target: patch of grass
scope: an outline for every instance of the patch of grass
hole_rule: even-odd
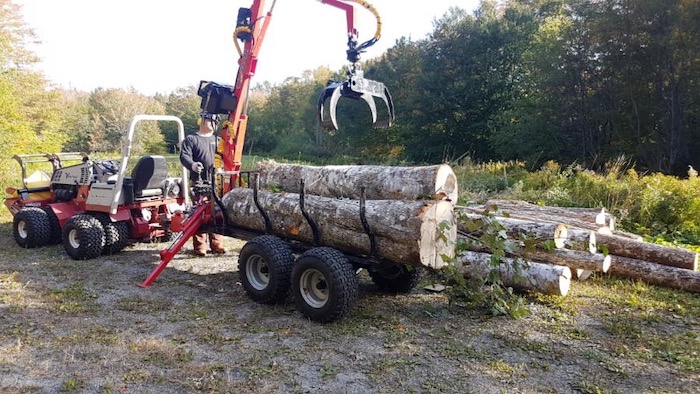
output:
[[[121,339],[119,332],[113,328],[100,325],[90,325],[78,331],[72,330],[68,336],[59,336],[55,338],[55,343],[62,346],[69,345],[82,345],[86,346],[95,345],[114,345],[119,343]]]
[[[60,387],[59,392],[64,393],[76,392],[85,388],[85,383],[83,379],[79,377],[75,376],[71,376],[64,380]]]
[[[191,362],[193,357],[191,351],[187,350],[180,346],[162,340],[154,339],[139,339],[129,344],[128,348],[129,352],[139,356],[144,363],[150,364],[161,367],[181,367]]]
[[[49,290],[47,298],[55,304],[55,312],[70,314],[95,313],[100,309],[96,302],[97,295],[89,291],[80,283],[75,283],[64,289],[53,290]]]
[[[116,308],[120,310],[137,313],[147,314],[149,313],[167,311],[172,308],[172,302],[168,299],[152,297],[146,297],[138,295],[127,296],[116,301]]]
[[[598,383],[594,382],[584,381],[577,382],[571,383],[571,387],[578,392],[585,394],[617,394],[617,391],[611,391],[605,388],[601,387]]]
[[[326,362],[321,366],[320,371],[321,377],[324,381],[329,379],[334,378],[341,369],[340,367],[330,364]]]

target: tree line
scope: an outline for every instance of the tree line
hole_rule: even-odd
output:
[[[465,156],[477,161],[523,160],[533,167],[550,160],[596,168],[623,155],[645,170],[683,175],[700,154],[700,0],[484,0],[473,14],[455,7],[435,22],[432,33],[420,40],[402,38],[381,56],[362,62],[366,77],[383,82],[393,95],[397,116],[396,125],[387,129],[372,129],[367,104],[344,98],[338,104],[339,132],[325,133],[317,124],[317,100],[329,79],[342,80],[345,71],[320,67],[278,84],[257,83],[250,99],[246,154],[260,154],[294,159],[415,164],[457,161]],[[170,114],[181,117],[188,131],[194,132],[200,103],[194,85],[151,97],[132,90],[98,88],[91,92],[56,89],[30,66],[39,60],[26,48],[34,33],[22,22],[21,10],[9,0],[0,0],[0,144],[6,148],[0,165],[14,154],[69,150],[92,152],[117,152],[131,117],[140,113]],[[170,125],[144,124],[134,148],[136,154],[172,152],[177,143],[176,130]]]

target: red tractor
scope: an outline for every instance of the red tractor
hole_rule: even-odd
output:
[[[169,177],[166,160],[164,156],[150,155],[140,157],[128,176],[127,171],[135,128],[139,121],[174,121],[178,123],[180,141],[184,140],[184,128],[180,119],[174,116],[156,115],[137,115],[132,120],[124,142],[121,160],[91,160],[87,155],[75,152],[51,154],[18,155],[14,157],[22,168],[23,188],[8,188],[5,204],[13,215],[13,235],[18,245],[27,248],[33,248],[61,242],[70,257],[78,260],[94,258],[102,254],[111,254],[119,252],[131,241],[168,240],[171,233],[171,219],[188,206],[188,173],[183,169],[180,178]],[[27,164],[47,162],[52,166],[51,176],[39,170],[27,177]]]

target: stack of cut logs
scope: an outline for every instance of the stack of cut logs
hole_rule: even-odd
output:
[[[495,219],[504,228],[507,237],[515,246],[498,266],[505,284],[517,288],[538,291],[546,294],[567,295],[572,279],[583,280],[594,271],[700,293],[700,277],[697,254],[685,249],[662,246],[645,242],[638,236],[615,230],[614,217],[600,209],[546,207],[516,201],[494,200],[482,205],[455,207],[458,195],[457,178],[448,165],[413,167],[363,166],[305,166],[267,161],[258,164],[257,179],[251,180],[257,187],[233,189],[223,197],[230,222],[240,227],[260,232],[270,232],[283,238],[307,244],[330,246],[349,254],[380,259],[391,263],[441,269],[445,264],[444,257],[456,257],[459,268],[465,276],[486,276],[490,270],[491,250],[480,242],[466,242],[469,250],[455,256],[455,246],[459,240],[473,241],[479,234],[473,233],[470,221]],[[266,229],[265,215],[270,225]]]
[[[476,220],[495,220],[506,229],[506,234],[516,245],[509,258],[500,265],[501,276],[505,284],[548,294],[567,295],[571,279],[583,280],[593,272],[607,273],[614,276],[640,280],[647,283],[700,293],[700,273],[698,269],[698,254],[686,249],[665,246],[644,242],[640,236],[615,230],[615,218],[603,209],[571,208],[540,206],[520,201],[492,200],[485,204],[462,207],[457,207],[459,238],[465,240],[468,250],[458,259],[472,263],[465,266],[472,270],[486,270],[491,257],[489,249],[481,243],[474,241],[476,234],[470,234],[468,222]]]
[[[267,231],[260,206],[269,219],[270,232],[283,238],[311,245],[315,244],[332,247],[352,255],[380,259],[396,264],[439,268],[444,264],[443,256],[454,257],[457,230],[455,225],[454,204],[457,199],[457,178],[448,165],[413,167],[361,166],[327,166],[321,167],[286,164],[268,161],[257,164],[258,180],[252,179],[258,186],[254,188],[238,188],[227,193],[222,199],[231,222],[237,226],[257,231]]]

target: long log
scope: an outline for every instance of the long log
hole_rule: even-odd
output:
[[[423,201],[367,200],[365,204],[365,217],[376,243],[375,256],[394,263],[439,268],[444,265],[442,256],[454,257],[456,234],[452,204],[446,201]],[[305,195],[305,209],[318,227],[321,245],[331,246],[350,254],[370,256],[372,252],[370,239],[362,223],[359,201]],[[313,230],[301,211],[299,194],[258,191],[258,201],[270,219],[272,233],[281,237],[310,244],[314,242]],[[255,203],[253,189],[237,188],[227,193],[222,200],[231,223],[242,228],[258,231],[265,231],[265,222]]]
[[[619,256],[612,256],[612,261],[610,269],[608,273],[614,276],[638,280],[651,284],[666,287],[683,290],[694,293],[700,293],[700,272],[674,267],[662,265],[637,259]]]
[[[660,245],[646,242],[640,242],[617,236],[598,233],[596,237],[598,248],[612,255],[622,256],[669,266],[687,269],[694,271],[698,271],[698,253],[685,249]]]
[[[554,241],[556,248],[563,248],[567,239],[567,230],[564,225],[552,223],[543,223],[517,219],[501,217],[494,217],[492,218],[505,228],[507,235],[515,239],[521,239],[521,236],[539,243],[550,241]],[[487,219],[480,214],[462,212],[458,216],[457,229],[462,232],[471,233],[469,226],[464,219],[474,221]]]
[[[458,196],[458,184],[457,179],[451,167],[447,165],[405,167],[356,165],[350,166],[308,166],[292,164],[282,164],[272,161],[258,162],[257,169],[259,173],[261,187],[276,191],[300,193],[300,181],[303,180],[306,194],[328,197],[359,199],[364,186],[367,200],[422,200],[426,199],[447,200],[457,203]]]
[[[504,285],[523,290],[532,290],[551,295],[567,296],[570,287],[571,271],[568,267],[545,264],[529,261],[518,260],[511,258],[503,258],[498,266],[498,271]],[[466,276],[476,276],[483,279],[487,277],[492,268],[490,263],[492,254],[466,251],[458,257],[456,266],[460,273]]]
[[[578,279],[582,279],[577,276],[586,276],[584,271],[588,271],[588,276],[592,272],[607,272],[611,265],[611,256],[600,253],[593,254],[587,251],[581,251],[565,249],[560,249],[546,250],[519,247],[508,252],[509,257],[518,257],[534,261],[555,265],[567,266],[571,269],[572,273],[580,271],[578,275],[573,275]],[[473,252],[489,253],[493,252],[480,243],[467,243],[469,250]],[[464,236],[458,233],[457,238],[459,240],[467,241]]]

